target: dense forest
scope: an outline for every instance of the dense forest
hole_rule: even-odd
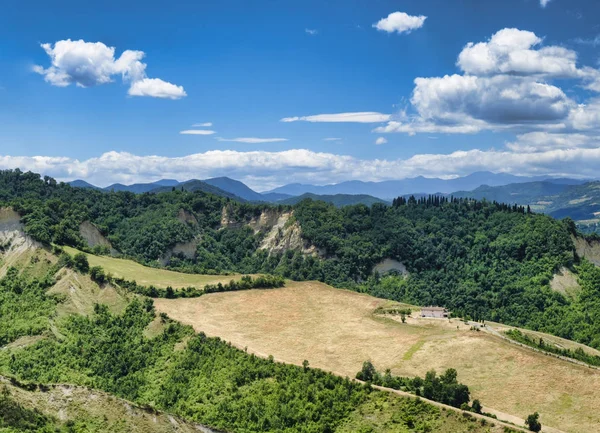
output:
[[[443,305],[456,315],[478,320],[492,320],[551,333],[600,348],[600,288],[598,270],[576,256],[571,238],[577,234],[574,223],[569,218],[561,221],[533,213],[527,208],[491,202],[431,196],[418,199],[397,198],[390,207],[380,203],[339,208],[325,202],[306,200],[294,205],[292,221],[299,223],[304,240],[325,253],[319,257],[290,249],[280,254],[258,248],[263,236],[243,224],[260,215],[269,206],[238,203],[202,192],[173,191],[156,194],[135,194],[124,192],[105,192],[75,188],[35,174],[17,171],[0,171],[0,203],[12,206],[22,214],[27,232],[40,241],[85,247],[79,233],[80,222],[92,221],[122,254],[154,266],[167,249],[178,242],[199,238],[195,259],[174,256],[167,265],[173,269],[189,272],[220,272],[269,273],[297,280],[317,280],[391,299],[421,305]],[[552,290],[549,284],[553,274],[564,267],[577,271],[582,291],[572,299]],[[396,259],[406,266],[409,275],[378,275],[373,273],[374,266],[384,258]],[[230,220],[239,222],[228,228],[220,228],[222,210],[226,205]],[[178,217],[183,209],[194,217],[191,222]],[[290,210],[280,206],[277,211]]]

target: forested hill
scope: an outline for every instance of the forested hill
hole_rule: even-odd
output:
[[[244,204],[202,192],[173,191],[157,194],[107,193],[71,187],[31,173],[0,171],[0,204],[13,206],[22,216],[27,232],[40,241],[86,247],[78,229],[83,221],[91,221],[122,254],[153,265],[175,244],[194,241],[195,254],[188,258],[175,254],[166,265],[176,269],[191,272],[217,272],[272,273],[298,280],[313,279],[387,298],[424,305],[444,305],[461,316],[498,321],[549,332],[600,348],[600,277],[598,270],[576,256],[572,236],[576,235],[576,228],[571,220],[559,221],[547,216],[528,212],[527,208],[471,200],[431,197],[420,199],[396,199],[391,207],[383,204],[349,206],[341,208],[323,202],[307,200],[292,207]],[[560,268],[569,268],[578,275],[581,290],[570,298],[552,290],[549,283]],[[394,259],[406,266],[409,276],[377,276],[372,269],[384,259]],[[302,236],[302,244],[282,241],[277,248],[265,247],[265,242],[271,246],[287,233],[292,237]],[[271,232],[256,226],[264,220]],[[227,221],[223,226],[225,206]]]
[[[376,203],[384,203],[382,204],[390,203],[380,199],[369,195],[359,194],[354,195],[350,194],[320,195],[309,193],[304,194],[296,197],[292,197],[279,201],[278,204],[294,205],[304,200],[309,199],[327,202],[339,207],[359,204],[363,204],[369,206]]]

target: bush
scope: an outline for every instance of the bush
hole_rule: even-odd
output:
[[[78,253],[73,256],[73,265],[74,269],[82,273],[88,273],[88,272],[90,268],[89,263],[87,257],[84,253]]]
[[[89,272],[92,280],[99,284],[102,284],[106,282],[106,276],[102,267],[98,266],[93,266],[95,267],[90,268]]]
[[[541,423],[539,421],[539,414],[540,413],[536,412],[535,413],[528,416],[525,422],[525,424],[528,428],[531,431],[536,432],[540,432],[542,427]]]

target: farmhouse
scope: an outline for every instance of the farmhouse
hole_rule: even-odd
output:
[[[447,318],[449,316],[449,312],[446,308],[442,307],[435,307],[431,306],[429,307],[422,307],[421,310],[421,317],[443,318]]]

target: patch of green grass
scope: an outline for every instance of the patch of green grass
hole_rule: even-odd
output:
[[[419,340],[418,342],[414,344],[407,350],[403,356],[403,360],[410,360],[415,353],[422,348],[425,342],[424,340]]]
[[[101,266],[106,272],[111,274],[115,277],[137,282],[138,284],[147,286],[152,285],[159,288],[165,288],[169,286],[176,288],[183,288],[191,286],[201,288],[208,284],[226,283],[241,278],[240,274],[228,275],[206,275],[182,273],[168,270],[148,267],[140,264],[131,260],[116,258],[105,256],[98,256],[86,253],[90,266]],[[71,247],[65,246],[64,251],[73,256],[81,251]]]

